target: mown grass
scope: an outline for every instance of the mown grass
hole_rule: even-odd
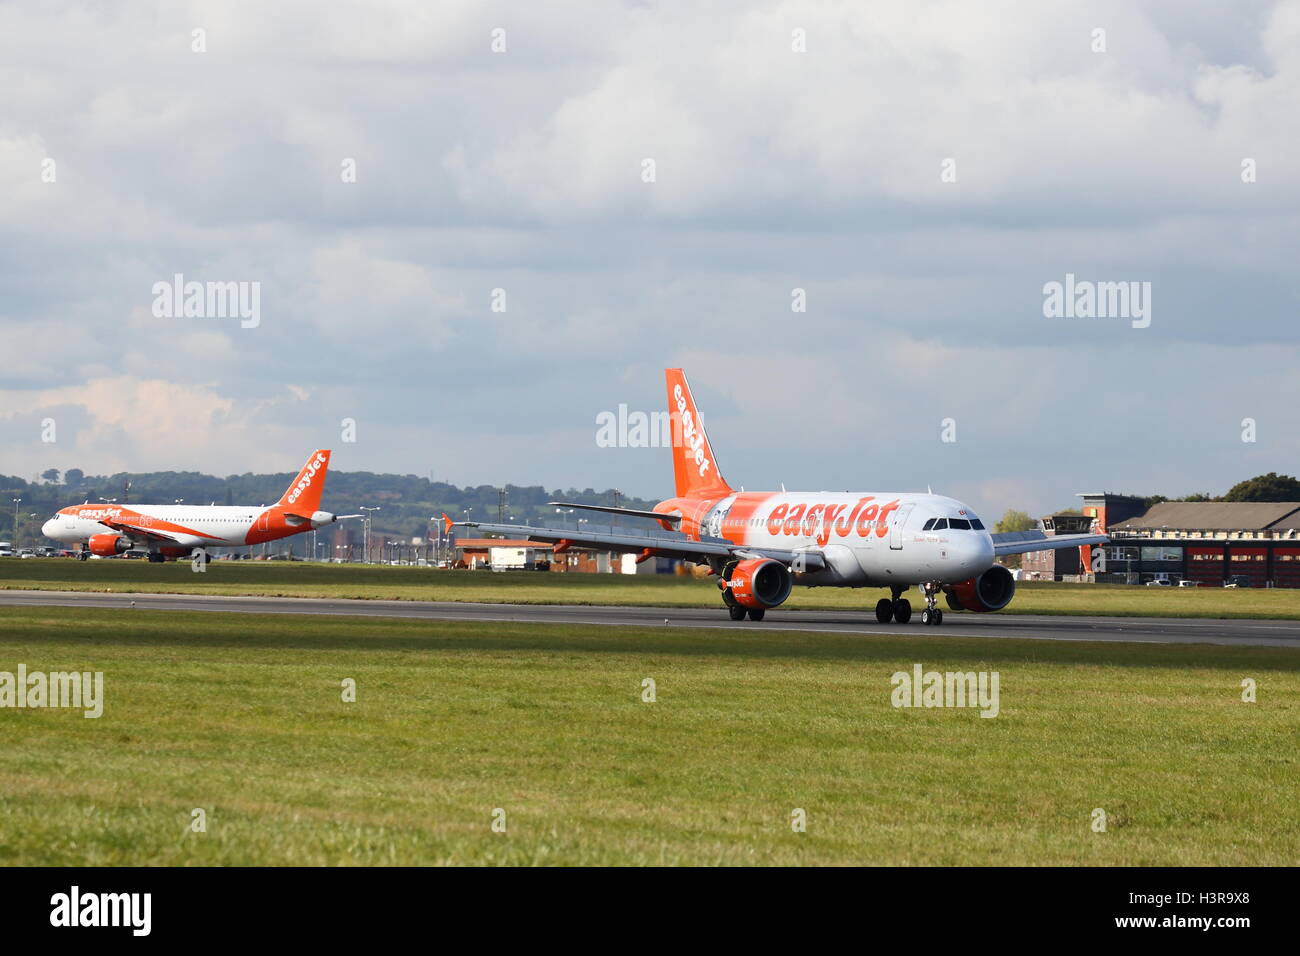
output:
[[[430,568],[276,562],[213,562],[206,573],[193,573],[188,563],[151,564],[136,560],[9,559],[0,559],[0,589],[41,589],[179,593],[507,603],[677,606],[716,607],[720,599],[713,580],[661,575],[646,576],[435,570]],[[1048,583],[1021,583],[1013,603],[1002,613],[1223,618],[1300,619],[1300,589],[1182,589]],[[885,592],[875,589],[796,588],[785,608],[810,610],[871,608]],[[911,600],[918,607],[921,599],[912,591]]]
[[[106,707],[98,721],[64,710],[0,710],[0,864],[1021,864],[1168,865],[1294,864],[1300,854],[1300,763],[1294,741],[1300,710],[1300,653],[1289,649],[1077,643],[919,637],[445,622],[65,608],[0,609],[0,670],[102,670]],[[934,670],[998,670],[1001,714],[987,720],[971,709],[894,709],[889,677],[917,663]],[[191,810],[207,810],[207,833],[190,833]],[[1258,681],[1258,703],[1241,702],[1241,680]],[[1094,807],[1109,814],[1106,833],[1091,831]],[[793,809],[807,811],[807,833],[791,831]],[[356,703],[341,701],[343,678],[357,681]],[[495,807],[506,810],[507,833],[490,829]],[[645,678],[656,681],[657,701],[641,701]]]

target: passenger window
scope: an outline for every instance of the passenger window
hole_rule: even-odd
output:
[[[970,522],[965,519],[949,519],[949,528],[956,530],[970,530]]]
[[[948,521],[944,518],[935,519],[934,525],[932,530],[946,530],[948,527]]]

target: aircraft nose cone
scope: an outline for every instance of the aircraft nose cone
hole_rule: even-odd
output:
[[[54,537],[54,533],[57,529],[57,519],[51,518],[46,521],[42,526],[42,534],[47,537]]]

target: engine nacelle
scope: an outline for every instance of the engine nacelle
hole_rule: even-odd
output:
[[[1000,565],[994,565],[978,577],[945,588],[947,603],[951,609],[981,612],[997,611],[1006,607],[1011,601],[1015,592],[1015,581],[1011,571]]]
[[[732,568],[729,574],[724,573],[723,585],[735,603],[745,608],[757,610],[780,606],[789,596],[792,589],[792,577],[788,568],[778,561],[768,558],[758,558],[741,561]]]
[[[110,557],[126,552],[131,546],[131,541],[126,537],[121,535],[106,533],[91,535],[88,541],[88,546],[91,553],[103,557]]]

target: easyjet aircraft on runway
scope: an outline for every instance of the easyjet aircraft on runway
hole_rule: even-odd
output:
[[[197,549],[207,561],[206,548],[241,547],[288,537],[335,522],[340,516],[318,510],[330,458],[330,450],[316,450],[279,500],[269,507],[166,505],[139,505],[131,507],[112,504],[97,505],[83,504],[62,509],[42,526],[43,535],[61,542],[83,544],[79,556],[83,561],[91,554],[113,556],[134,548],[147,548],[150,562],[188,555]]]
[[[553,505],[656,519],[667,530],[680,532],[680,538],[649,538],[643,535],[545,529],[474,522],[455,522],[443,515],[448,530],[456,524],[555,544],[557,553],[572,547],[639,553],[639,561],[661,554],[711,566],[732,619],[762,619],[767,609],[782,605],[795,585],[889,588],[891,596],[876,603],[877,620],[907,623],[913,608],[901,594],[917,584],[926,600],[921,622],[938,625],[943,617],[936,598],[943,591],[950,609],[999,611],[1011,601],[1016,586],[1011,572],[993,561],[997,556],[1104,543],[1108,538],[1099,534],[1046,536],[1042,531],[992,535],[973,511],[961,502],[941,495],[900,492],[821,493],[734,491],[722,476],[682,369],[667,369],[668,406],[674,420],[673,447],[676,495],[647,511],[559,502]]]

